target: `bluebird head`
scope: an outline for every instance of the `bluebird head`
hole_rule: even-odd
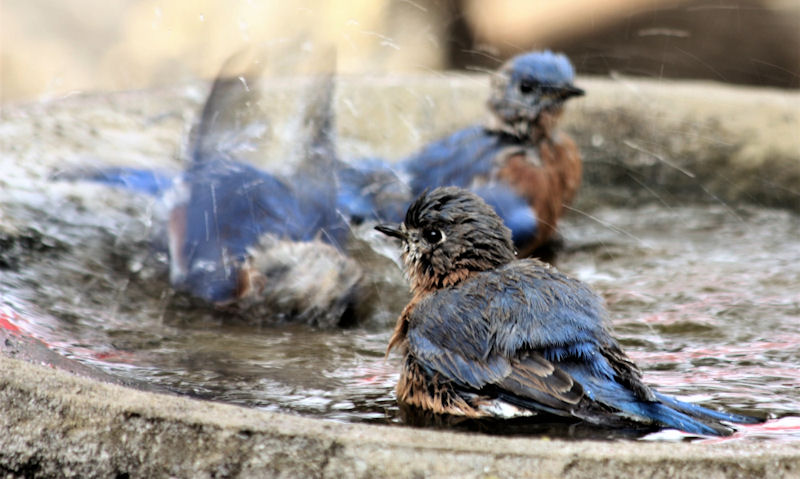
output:
[[[488,103],[491,110],[500,122],[517,132],[521,129],[520,124],[526,126],[537,122],[542,112],[559,112],[565,100],[571,97],[583,95],[585,91],[573,85],[574,77],[574,69],[568,58],[562,54],[556,54],[548,51],[526,53],[514,57],[507,61],[493,78],[491,95]],[[529,132],[529,127],[523,129]]]
[[[457,283],[476,272],[488,270],[512,261],[515,256],[510,230],[504,225],[502,219],[477,195],[458,187],[441,187],[429,192],[423,192],[408,208],[404,222],[399,225],[380,225],[375,228],[387,235],[401,239],[403,243],[403,257],[406,271],[414,291],[427,291]]]

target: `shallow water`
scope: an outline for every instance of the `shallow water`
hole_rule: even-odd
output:
[[[288,325],[255,325],[182,302],[165,290],[164,259],[147,252],[151,225],[143,207],[119,208],[119,217],[86,215],[80,202],[60,202],[60,226],[45,218],[30,219],[30,226],[3,235],[0,276],[6,320],[62,354],[115,375],[155,385],[182,394],[265,409],[349,422],[401,423],[393,392],[399,359],[396,355],[383,359],[392,319],[403,303],[387,304],[370,326],[331,331]],[[646,380],[661,391],[713,407],[774,418],[791,417],[741,432],[734,439],[800,440],[800,425],[793,416],[800,415],[800,278],[799,217],[783,211],[753,208],[735,210],[722,206],[603,208],[587,213],[572,213],[561,226],[567,247],[558,258],[557,267],[591,284],[607,301],[615,330],[629,354],[644,369]],[[81,248],[94,250],[92,262],[77,256]],[[135,232],[109,236],[107,230]],[[399,281],[393,288],[407,288]],[[77,234],[85,237],[75,245]]]

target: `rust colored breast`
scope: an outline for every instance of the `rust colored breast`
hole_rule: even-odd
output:
[[[401,353],[405,354],[408,348],[407,346],[406,339],[409,324],[410,314],[416,306],[427,294],[423,292],[415,292],[415,293],[409,302],[402,311],[396,322],[394,330],[387,347],[386,354],[388,357],[389,352],[396,347],[401,347]]]
[[[406,355],[398,384],[396,388],[396,393],[398,401],[403,404],[420,408],[433,413],[472,417],[483,417],[487,414],[471,405],[455,391],[451,382],[443,378],[438,373],[429,378],[411,355]]]
[[[563,201],[565,205],[571,204],[575,197],[580,186],[582,178],[582,163],[580,153],[574,141],[566,134],[560,133],[552,143],[558,165],[559,177],[562,184],[563,192]]]
[[[502,165],[497,174],[497,178],[510,184],[517,193],[526,198],[531,207],[535,211],[539,227],[537,235],[533,242],[520,249],[520,255],[527,255],[550,238],[556,230],[557,223],[564,211],[564,205],[568,205],[573,200],[581,182],[582,168],[579,152],[573,141],[566,134],[558,134],[555,141],[549,138],[543,139],[538,145],[539,158],[527,158],[531,153],[518,152],[503,160]]]

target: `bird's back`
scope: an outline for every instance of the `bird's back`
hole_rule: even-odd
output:
[[[588,340],[605,342],[612,340],[606,328],[606,314],[601,299],[582,283],[535,259],[526,259],[511,262],[498,268],[476,273],[455,286],[438,290],[424,297],[413,310],[410,325],[435,336],[446,328],[463,331],[456,334],[441,335],[442,339],[455,349],[465,345],[483,343],[482,348],[499,348],[503,355],[511,356],[522,348],[551,348]]]
[[[448,382],[432,390],[453,389],[448,393],[465,401],[460,413],[474,416],[504,414],[515,416],[533,413],[568,417],[602,425],[638,424],[643,427],[671,427],[698,434],[729,434],[732,430],[719,421],[753,422],[752,418],[712,411],[656,393],[643,383],[641,372],[625,354],[608,329],[602,300],[582,283],[536,260],[518,260],[495,269],[478,273],[455,286],[438,290],[420,299],[408,313],[407,348],[412,374],[417,367],[416,377],[407,378],[398,394],[411,390],[419,397],[420,385],[443,380]],[[416,382],[416,388],[407,386]]]

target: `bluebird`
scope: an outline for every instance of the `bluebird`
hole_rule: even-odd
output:
[[[249,69],[239,74],[222,74],[216,79],[189,142],[187,167],[181,174],[170,178],[163,173],[131,168],[110,168],[93,173],[91,179],[159,196],[166,205],[166,246],[169,256],[170,283],[174,288],[217,306],[328,326],[346,321],[360,289],[361,268],[344,252],[349,232],[347,220],[337,209],[337,188],[330,175],[336,156],[333,134],[332,96],[333,84],[330,76],[323,76],[312,82],[301,122],[305,130],[298,168],[291,174],[280,175],[267,172],[241,160],[242,152],[257,151],[268,126],[265,119],[246,110],[259,104],[258,69]]]
[[[487,105],[490,115],[487,124],[470,126],[428,145],[401,163],[400,167],[409,178],[412,198],[427,189],[450,185],[472,189],[493,206],[511,229],[514,242],[521,255],[528,256],[552,237],[565,206],[572,201],[580,184],[582,168],[579,151],[570,137],[556,128],[567,99],[585,94],[583,90],[574,85],[574,69],[566,56],[548,51],[524,53],[510,59],[492,76],[490,96]],[[530,212],[524,214],[520,205],[526,205]]]
[[[536,259],[516,259],[511,234],[499,216],[479,196],[458,187],[443,187],[424,193],[410,205],[401,225],[377,225],[379,231],[402,241],[402,256],[413,296],[397,320],[387,351],[397,348],[404,356],[396,394],[401,405],[446,416],[504,419],[536,415],[563,417],[603,426],[640,425],[646,428],[675,428],[692,434],[725,435],[732,433],[729,423],[750,423],[758,421],[750,417],[714,411],[661,394],[644,383],[640,371],[611,334],[602,299],[581,282]]]

